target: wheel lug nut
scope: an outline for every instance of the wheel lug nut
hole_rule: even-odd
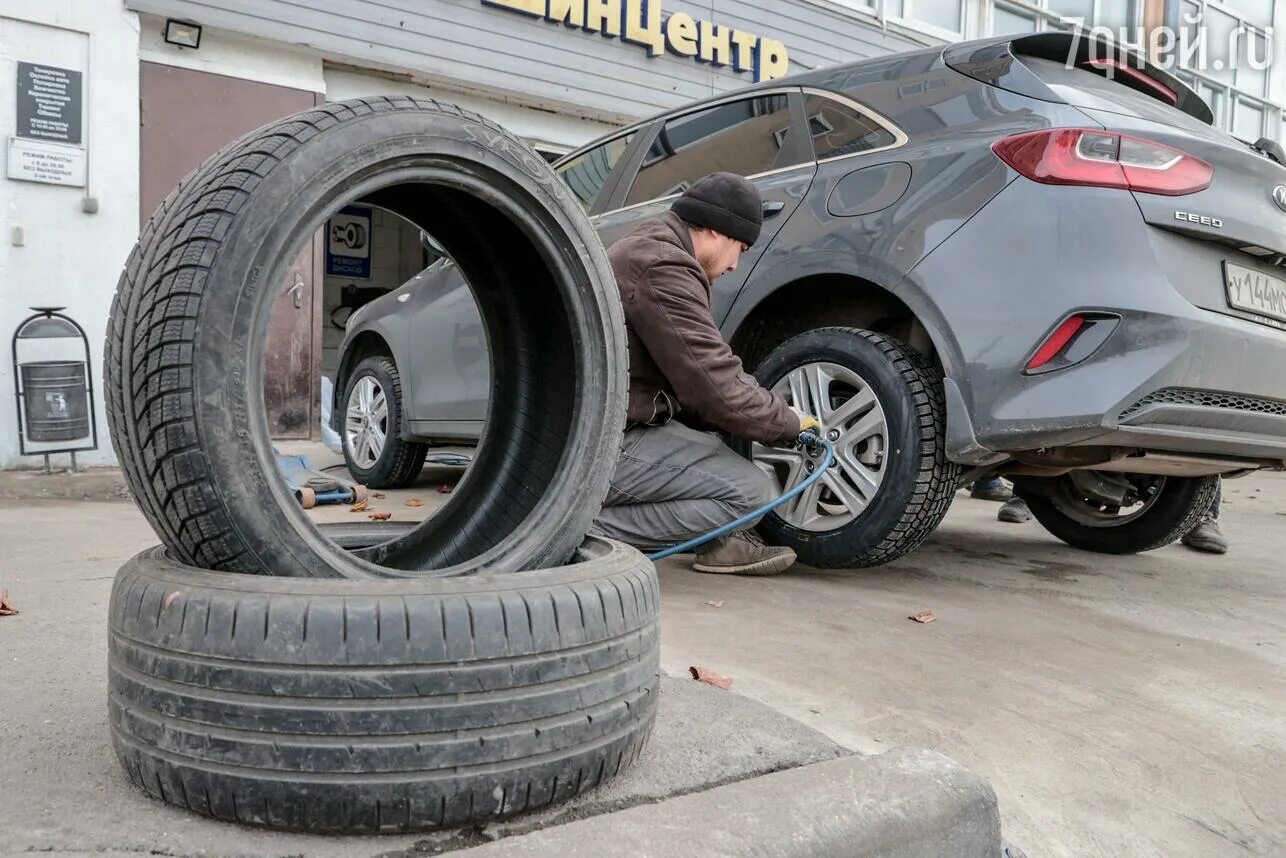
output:
[[[828,431],[827,436],[828,440],[833,442],[839,439],[840,433],[838,429],[833,429]]]

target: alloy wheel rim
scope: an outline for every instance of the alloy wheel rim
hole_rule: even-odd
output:
[[[827,474],[797,498],[777,509],[776,514],[792,526],[811,532],[827,532],[842,528],[860,516],[877,497],[885,477],[889,431],[884,410],[872,387],[854,370],[834,363],[817,361],[794,369],[772,388],[791,405],[820,419],[836,453]],[[772,477],[783,493],[801,484],[821,463],[821,456],[788,447],[755,444],[752,453],[755,462]]]
[[[361,469],[370,469],[380,459],[387,443],[388,423],[388,404],[386,395],[379,383],[372,376],[365,376],[358,380],[350,393],[347,405],[345,424],[345,441],[350,458]]]

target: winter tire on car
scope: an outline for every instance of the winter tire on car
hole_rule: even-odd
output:
[[[1136,489],[1123,506],[1116,506],[1086,490],[1083,479],[1094,475],[1074,473],[1056,478],[1025,478],[1015,481],[1015,492],[1026,501],[1036,520],[1055,537],[1076,548],[1106,554],[1134,554],[1158,549],[1179,540],[1196,526],[1209,510],[1219,487],[1219,477],[1173,477],[1125,474],[1105,475],[1128,483]]]
[[[605,496],[625,420],[626,362],[623,316],[607,256],[583,209],[547,164],[525,144],[480,116],[432,102],[397,96],[333,103],[272,123],[224,148],[187,177],[149,220],[120,280],[112,311],[106,350],[106,395],[114,446],[139,506],[177,560],[210,569],[282,576],[375,577],[509,572],[561,564],[574,552]],[[463,270],[481,312],[493,367],[491,415],[469,474],[443,510],[406,537],[350,557],[320,537],[276,476],[262,399],[264,345],[270,312],[296,254],[336,210],[356,200],[391,211],[431,232]]]
[[[392,359],[385,356],[373,356],[362,361],[350,374],[344,399],[345,408],[342,417],[342,450],[347,468],[356,481],[371,488],[404,488],[414,483],[422,468],[428,449],[426,444],[405,441],[401,436],[403,399],[399,370]]]
[[[231,575],[183,566],[158,547],[134,557],[117,575],[111,596],[109,626],[109,718],[115,752],[132,781],[156,799],[222,820],[312,832],[364,833],[459,827],[512,816],[562,801],[602,783],[629,767],[642,752],[656,716],[659,673],[658,590],[655,569],[636,550],[590,537],[569,566],[512,575],[420,580],[354,581]],[[397,535],[398,528],[347,528],[334,537],[351,547]]]
[[[784,396],[793,406],[820,418],[837,453],[829,474],[798,498],[765,517],[758,528],[769,542],[793,548],[802,562],[819,567],[868,567],[890,562],[919,546],[944,518],[956,490],[958,469],[945,455],[945,410],[941,377],[918,352],[887,336],[851,328],[820,328],[792,338],[769,355],[756,371],[760,383]],[[801,483],[820,462],[819,458],[789,447],[775,448],[741,443],[741,448],[776,479],[783,491]]]

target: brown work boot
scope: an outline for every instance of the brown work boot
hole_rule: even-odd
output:
[[[796,555],[792,548],[767,546],[760,537],[751,530],[743,530],[713,541],[698,548],[693,567],[695,571],[705,573],[756,576],[766,576],[778,574],[787,570],[795,563]]]

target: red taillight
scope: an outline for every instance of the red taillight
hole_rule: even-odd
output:
[[[1102,187],[1124,189],[1138,192],[1174,196],[1195,193],[1210,186],[1214,170],[1210,164],[1180,150],[1144,139],[1103,131],[1084,129],[1049,129],[1005,138],[993,143],[992,150],[1010,166],[1029,179],[1046,184]]]
[[[1027,371],[1036,370],[1048,363],[1062,352],[1085,324],[1086,320],[1083,316],[1074,315],[1069,317],[1056,328],[1054,332],[1046,339],[1030,360],[1026,367]]]

